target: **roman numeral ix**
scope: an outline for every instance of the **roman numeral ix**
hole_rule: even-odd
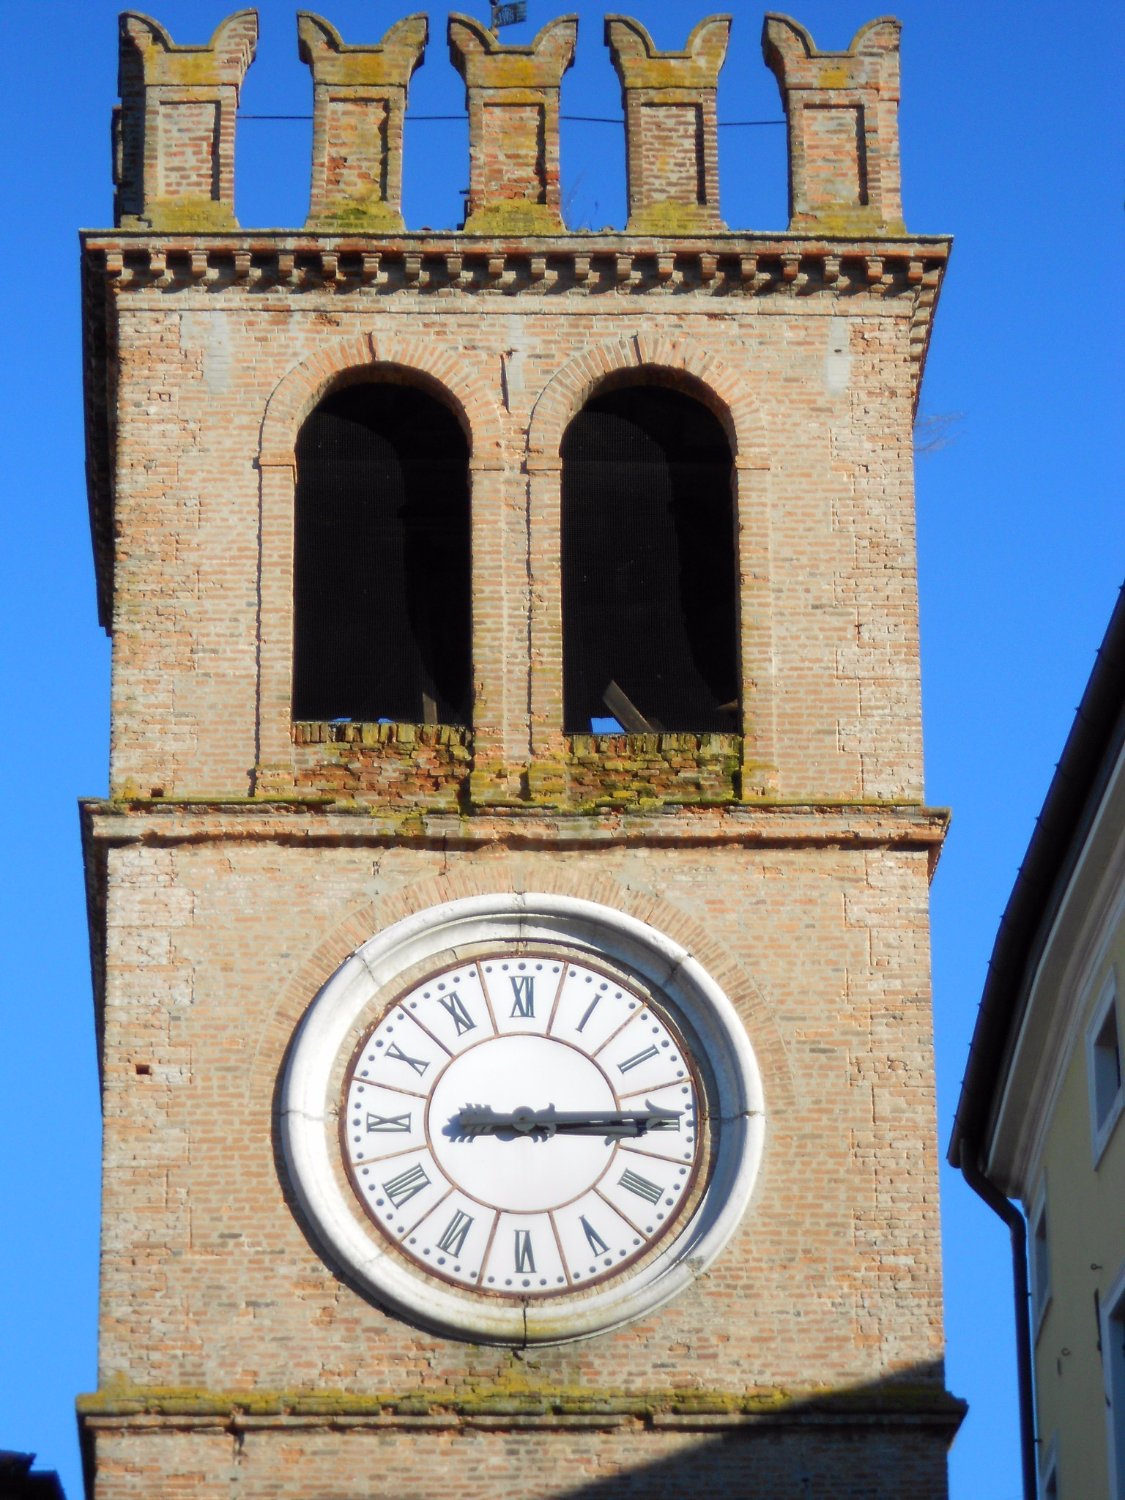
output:
[[[411,1128],[411,1113],[390,1117],[385,1117],[370,1113],[366,1117],[366,1128],[369,1133],[409,1132]]]

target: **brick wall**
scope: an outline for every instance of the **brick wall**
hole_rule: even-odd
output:
[[[674,1413],[693,1403],[744,1442],[749,1417],[813,1415],[826,1397],[858,1403],[893,1446],[907,1441],[900,1426],[930,1418],[933,1451],[941,1451],[941,1310],[926,908],[928,859],[922,847],[831,849],[832,823],[826,818],[805,847],[757,847],[753,834],[701,848],[684,827],[668,826],[660,849],[641,825],[594,848],[543,821],[520,850],[501,820],[477,831],[473,848],[440,851],[331,820],[318,829],[204,811],[145,814],[132,843],[107,853],[109,941],[105,1026],[105,1190],[100,1357],[101,1415],[207,1415],[206,1402],[274,1401],[273,1429],[289,1404],[319,1397],[382,1443],[399,1407],[467,1423],[510,1417],[514,1401],[526,1417],[581,1416],[590,1402],[621,1418],[588,1476],[666,1459]],[[639,1324],[578,1344],[517,1354],[429,1337],[384,1314],[335,1277],[301,1226],[279,1157],[276,1087],[295,1025],[321,983],[362,937],[438,900],[511,887],[562,891],[604,901],[684,940],[735,1001],[760,1060],[769,1116],[767,1151],[754,1202],[732,1244],[692,1290]],[[411,1461],[419,1495],[453,1433]],[[327,1476],[347,1460],[338,1448],[305,1498],[330,1493]],[[120,815],[95,815],[102,838],[121,840]],[[105,1495],[137,1493],[125,1479],[104,1485]],[[556,1478],[527,1494],[568,1493]],[[130,1463],[148,1451],[138,1423]],[[249,1493],[270,1493],[247,1469]]]
[[[572,20],[552,21],[528,47],[506,47],[476,22],[452,17],[448,36],[467,91],[473,172],[467,235],[403,232],[398,195],[405,90],[427,39],[424,17],[398,23],[375,45],[345,44],[326,21],[304,15],[300,41],[314,79],[313,210],[305,232],[238,233],[233,225],[233,108],[257,30],[241,11],[203,47],[180,47],[144,17],[123,22],[117,230],[84,237],[89,464],[100,595],[114,637],[111,797],[84,809],[104,1082],[105,1147],[99,1390],[80,1404],[94,1500],[157,1496],[372,1496],[677,1497],[704,1485],[717,1496],[941,1500],[945,1449],[961,1413],[943,1385],[927,895],[946,820],[923,804],[910,426],[948,241],[904,236],[897,204],[897,27],[864,27],[848,54],[820,54],[798,26],[771,17],[764,40],[789,112],[794,233],[729,233],[718,220],[714,105],[728,19],[701,21],[680,53],[659,53],[637,23],[612,17],[608,35],[624,92],[629,145],[630,232],[567,235],[558,212],[559,87],[575,46]],[[306,1227],[286,1177],[278,1131],[278,1083],[299,1021],[322,984],[357,946],[398,919],[460,896],[523,889],[594,899],[652,924],[686,946],[733,1000],[758,1058],[767,1107],[766,1153],[750,1210],[725,1250],[690,1290],[635,1324],[576,1344],[512,1351],[440,1339],[385,1313],[333,1269]],[[596,389],[633,382],[672,385],[710,406],[729,437],[736,530],[742,720],[730,735],[563,734],[559,448],[569,420]],[[298,723],[291,720],[294,445],[305,416],[336,383],[369,378],[411,381],[453,408],[470,441],[474,700],[471,726]]]
[[[917,292],[907,279],[919,246],[872,286],[866,258],[814,292],[815,263],[796,296],[781,270],[745,287],[739,255],[706,286],[691,287],[689,265],[669,270],[669,294],[628,283],[595,298],[581,282],[560,296],[526,286],[450,286],[436,269],[421,288],[397,282],[398,266],[384,266],[376,284],[323,285],[321,270],[277,288],[210,279],[183,286],[174,268],[154,278],[148,261],[118,282],[109,311],[120,348],[114,454],[115,578],[113,787],[118,791],[250,795],[257,766],[269,767],[268,790],[292,789],[297,769],[289,720],[293,447],[303,415],[336,380],[393,369],[425,382],[461,414],[471,442],[474,591],[474,764],[510,792],[536,763],[562,761],[558,445],[567,421],[601,379],[667,380],[716,406],[732,435],[742,588],[743,793],[764,789],[786,798],[919,798],[921,791],[911,431]],[[574,250],[558,241],[560,265],[543,273],[553,281],[573,273]],[[616,261],[594,265],[599,289]],[[652,280],[663,248],[652,244]]]

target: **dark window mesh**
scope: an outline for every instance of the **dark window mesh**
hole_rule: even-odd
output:
[[[736,730],[738,697],[736,577],[730,448],[719,421],[698,401],[666,388],[645,386],[620,390],[593,398],[568,426],[563,442],[562,590],[563,594],[565,731],[588,732],[594,718],[619,717],[605,699],[614,684],[650,728],[696,732]]]
[[[295,533],[293,714],[296,719],[468,723],[471,698],[468,448],[453,412],[413,387],[358,383],[328,396],[306,420],[298,438]]]

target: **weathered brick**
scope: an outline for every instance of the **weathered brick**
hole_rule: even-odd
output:
[[[944,1391],[928,938],[928,886],[945,818],[923,806],[911,422],[947,241],[896,236],[884,195],[830,243],[821,230],[844,200],[839,130],[821,132],[808,236],[720,232],[712,171],[714,91],[727,20],[701,22],[682,54],[657,53],[636,23],[611,17],[630,129],[630,232],[568,235],[557,217],[557,91],[575,41],[570,19],[551,23],[529,48],[505,48],[465,17],[450,22],[469,92],[474,171],[468,234],[408,234],[397,225],[396,116],[421,44],[420,17],[393,26],[378,47],[348,47],[317,17],[303,17],[318,112],[313,218],[306,232],[242,235],[182,178],[174,223],[138,174],[161,81],[133,69],[138,40],[214,72],[213,49],[179,49],[127,16],[122,211],[133,228],[84,237],[91,484],[101,593],[113,631],[112,797],[85,810],[104,1081],[105,1146],[99,1389],[80,1408],[96,1500],[180,1496],[310,1500],[365,1495],[673,1496],[941,1500],[958,1406]],[[278,1084],[301,1019],[326,979],[371,935],[448,899],[535,890],[605,903],[681,942],[730,997],[758,1057],[767,1108],[767,1149],[751,1207],[727,1248],[685,1294],[633,1324],[579,1343],[514,1351],[441,1339],[387,1313],[338,1274],[310,1237],[286,1175],[278,1131]],[[294,444],[306,416],[336,384],[372,378],[417,384],[454,410],[470,444],[473,708],[471,726],[292,721]],[[712,410],[731,446],[741,689],[737,730],[728,734],[564,734],[560,447],[569,422],[595,391],[631,383],[672,386]],[[819,82],[845,110],[891,33],[867,28],[840,66],[852,83]],[[883,82],[878,150],[891,159]],[[169,170],[196,148],[169,136]],[[492,135],[487,109],[517,111]],[[786,52],[785,87],[803,86]]]

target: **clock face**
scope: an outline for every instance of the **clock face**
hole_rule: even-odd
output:
[[[668,1236],[693,1202],[697,1175],[705,1166],[709,1130],[697,1068],[669,1014],[633,981],[558,953],[527,951],[513,944],[428,976],[394,1001],[362,1040],[344,1077],[340,1140],[350,1182],[365,1212],[397,1249],[422,1270],[474,1293],[519,1299],[559,1297],[625,1272]]]
[[[765,1116],[754,1053],[732,1003],[687,950],[658,930],[605,906],[552,894],[509,893],[467,898],[419,912],[369,939],[330,977],[307,1010],[290,1051],[282,1093],[281,1133],[295,1205],[332,1268],[382,1308],[446,1336],[498,1344],[556,1343],[601,1333],[644,1315],[694,1284],[738,1227],[751,1196],[762,1147]]]

